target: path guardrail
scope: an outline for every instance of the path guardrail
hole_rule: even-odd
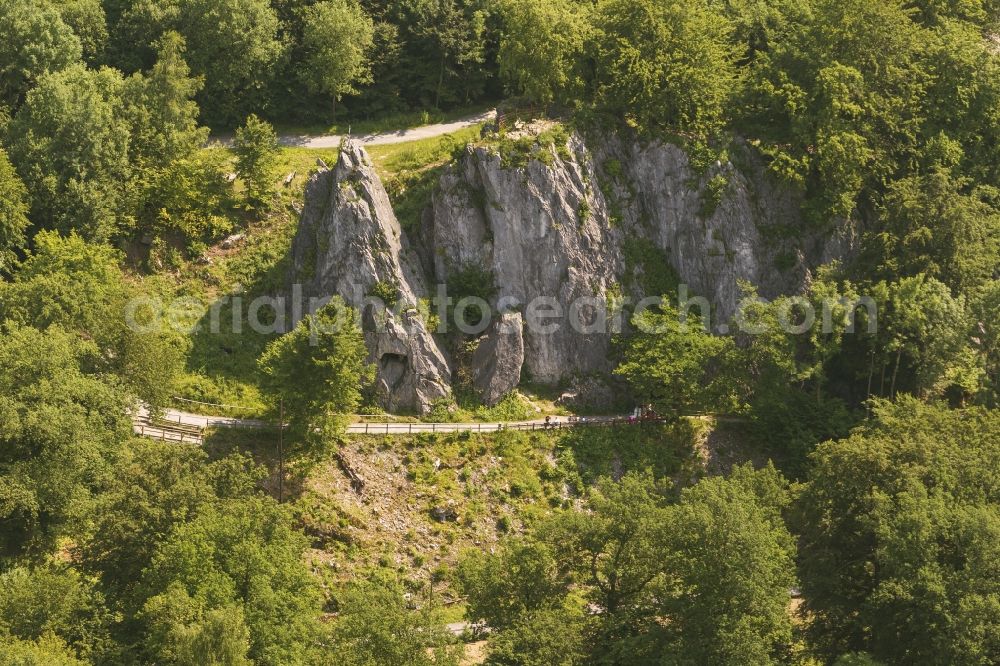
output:
[[[470,423],[353,423],[348,429],[349,434],[376,435],[471,432],[500,432],[508,430],[523,431],[537,431],[571,429],[585,427],[617,427],[664,423],[665,419],[602,418],[590,417],[555,421],[547,423],[535,421],[531,422],[491,423],[482,422]]]
[[[201,445],[204,441],[203,431],[199,428],[193,429],[175,429],[165,424],[159,425],[149,423],[135,422],[133,425],[134,434],[154,440]]]
[[[354,435],[402,435],[468,432],[485,433],[510,430],[521,431],[540,431],[569,429],[585,427],[618,427],[665,423],[663,418],[616,417],[558,417],[545,420],[506,422],[427,423],[419,422],[363,422],[349,424],[346,433]],[[134,417],[134,429],[137,434],[159,440],[199,444],[203,443],[205,428],[278,429],[278,425],[259,420],[204,416],[168,410],[160,414],[152,415],[144,410],[139,410]]]

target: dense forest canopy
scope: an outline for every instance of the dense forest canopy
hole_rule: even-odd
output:
[[[1000,0],[0,0],[0,666],[30,664],[459,664],[460,652],[435,593],[436,583],[458,591],[468,620],[490,627],[488,664],[1000,664]],[[817,269],[802,296],[755,303],[745,315],[768,325],[801,303],[848,303],[867,295],[879,306],[877,327],[861,312],[848,336],[843,304],[823,333],[718,336],[696,325],[681,326],[673,304],[647,314],[615,348],[616,374],[633,398],[667,421],[641,444],[663,449],[673,433],[709,414],[731,420],[743,445],[774,460],[713,475],[661,462],[621,469],[627,435],[570,434],[535,471],[518,467],[520,458],[551,440],[512,432],[401,445],[400,460],[412,462],[415,447],[439,445],[508,460],[502,502],[525,510],[517,529],[496,517],[497,547],[472,547],[453,567],[416,582],[387,555],[378,570],[340,571],[310,559],[321,514],[350,555],[373,545],[355,537],[360,519],[342,507],[320,509],[269,452],[232,445],[204,450],[135,438],[129,416],[140,402],[154,411],[169,404],[186,362],[201,353],[197,339],[176,330],[144,330],[164,293],[193,294],[178,267],[200,261],[205,275],[220,239],[252,227],[274,232],[300,203],[281,190],[279,131],[494,106],[512,98],[512,105],[562,119],[576,131],[681,145],[702,169],[748,146],[772,174],[803,195],[804,225],[781,233],[857,234],[859,256]],[[281,454],[306,471],[345,446],[344,422],[365,406],[372,373],[355,311],[336,300],[278,339],[238,339],[226,354],[247,348],[272,418],[285,417]],[[240,293],[272,293],[285,276],[251,270],[266,248],[235,268]],[[230,149],[204,149],[211,129],[232,137]],[[449,468],[439,459],[409,473],[410,481]],[[428,182],[402,180],[398,188],[429,192]],[[426,160],[447,163],[453,145]],[[540,501],[547,483],[561,492]]]

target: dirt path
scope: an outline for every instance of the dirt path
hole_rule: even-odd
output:
[[[455,132],[492,120],[496,115],[495,109],[487,112],[448,123],[441,123],[394,131],[371,134],[351,135],[352,138],[366,145],[384,145],[401,143],[436,137]],[[345,135],[329,135],[317,136],[284,134],[279,136],[279,144],[288,147],[315,148],[338,148]],[[229,148],[232,143],[232,135],[221,135],[210,140],[210,144],[218,144]]]

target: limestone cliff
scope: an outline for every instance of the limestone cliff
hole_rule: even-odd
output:
[[[343,148],[337,166],[332,170],[321,168],[306,185],[304,208],[292,250],[294,272],[293,281],[301,285],[305,296],[322,298],[341,296],[348,305],[361,309],[363,330],[371,361],[377,368],[376,387],[386,408],[392,411],[428,411],[433,401],[448,395],[450,391],[451,370],[448,358],[429,331],[416,309],[419,299],[427,297],[426,281],[407,246],[385,190],[363,148],[357,142],[347,142]],[[397,302],[381,309],[369,296],[377,295],[385,301],[388,293]]]
[[[294,256],[297,273],[311,274],[310,291],[343,296],[355,305],[350,289],[370,290],[386,281],[398,285],[401,298],[411,305],[428,294],[427,284],[446,284],[471,267],[491,276],[496,289],[490,300],[497,313],[518,313],[503,320],[502,336],[496,327],[487,330],[470,374],[483,397],[491,403],[523,377],[546,384],[611,371],[610,344],[616,322],[602,323],[604,301],[649,296],[643,275],[674,272],[692,296],[704,296],[712,304],[714,324],[727,324],[737,308],[742,280],[757,286],[763,296],[800,292],[808,282],[811,268],[850,251],[850,239],[803,234],[799,195],[772,180],[749,147],[735,147],[736,160],[696,171],[684,149],[665,143],[646,144],[614,138],[586,140],[576,134],[530,147],[530,138],[547,127],[525,127],[523,135],[471,145],[443,175],[411,245],[392,212],[389,201],[362,148],[348,143],[334,172],[320,172],[310,184]],[[440,344],[412,314],[403,337],[382,331],[369,340],[387,406],[423,409],[446,391],[452,369]],[[562,312],[557,327],[533,325],[528,305],[540,298],[550,312]],[[491,361],[483,356],[501,349],[523,351],[523,363]]]
[[[550,166],[533,159],[520,169],[503,168],[502,157],[487,147],[470,147],[462,161],[441,178],[440,188],[433,197],[433,214],[426,229],[433,252],[434,280],[448,285],[452,272],[476,265],[491,273],[498,290],[494,302],[519,311],[537,298],[553,299],[566,316],[575,302],[581,310],[579,318],[585,325],[593,315],[584,299],[604,296],[617,284],[624,268],[620,230],[610,226],[602,203],[590,184],[594,168],[579,138],[570,139],[576,159],[554,156]],[[551,333],[529,323],[524,329],[525,369],[532,380],[554,384],[571,373],[607,372],[610,337],[605,331],[579,331],[566,324]]]

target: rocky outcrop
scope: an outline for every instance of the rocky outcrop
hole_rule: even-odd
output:
[[[492,274],[498,290],[493,301],[497,310],[524,310],[525,369],[532,380],[553,384],[572,372],[590,373],[607,371],[610,337],[598,321],[600,305],[608,293],[614,291],[624,268],[620,231],[611,227],[602,201],[594,193],[592,175],[594,168],[579,137],[572,138],[570,148],[577,159],[553,151],[549,165],[534,159],[521,169],[504,168],[502,156],[485,147],[470,148],[460,163],[442,177],[439,190],[434,194],[429,244],[433,249],[433,269],[437,282],[448,284],[453,274],[474,265]],[[558,326],[546,326],[546,322],[561,320]]]
[[[838,247],[830,252],[828,234],[810,238],[802,234],[801,195],[795,190],[776,181],[748,146],[734,146],[740,168],[733,162],[717,162],[702,174],[692,165],[689,155],[682,148],[668,143],[644,144],[613,139],[601,144],[597,159],[603,167],[598,176],[604,183],[601,194],[614,200],[630,237],[645,239],[662,253],[692,296],[702,296],[711,303],[715,326],[728,326],[742,298],[740,282],[753,284],[765,298],[800,292],[808,278],[808,268],[844,251]]]
[[[750,146],[734,147],[734,160],[697,170],[684,150],[668,143],[644,143],[612,137],[586,141],[576,134],[534,146],[532,156],[522,154],[528,142],[509,135],[472,145],[442,176],[414,239],[401,232],[384,189],[362,148],[349,142],[334,171],[322,171],[311,180],[292,259],[311,293],[342,295],[349,304],[365,308],[364,295],[395,290],[404,306],[396,314],[365,310],[366,341],[378,368],[378,386],[387,408],[426,410],[432,401],[447,394],[452,368],[439,340],[430,334],[413,306],[429,295],[428,283],[452,285],[472,270],[496,287],[488,296],[494,312],[509,312],[484,331],[469,364],[473,385],[487,403],[497,402],[523,378],[551,384],[610,372],[611,339],[628,325],[606,304],[653,295],[645,292],[666,288],[661,280],[651,287],[648,277],[674,274],[690,296],[706,298],[719,332],[730,322],[741,298],[741,282],[751,283],[766,297],[799,292],[807,285],[812,267],[851,253],[852,238],[823,231],[804,235],[799,194],[773,180]],[[526,137],[550,128],[529,126],[522,133]]]
[[[635,299],[648,295],[635,288],[632,271],[665,267],[675,272],[691,296],[705,297],[712,306],[714,323],[728,325],[741,299],[740,282],[756,285],[764,297],[800,291],[808,279],[810,267],[849,252],[850,239],[829,236],[827,230],[811,238],[801,235],[800,195],[772,179],[749,147],[737,147],[741,165],[720,162],[700,173],[684,150],[672,144],[625,141],[612,137],[588,144],[575,134],[565,146],[545,148],[544,162],[536,158],[520,169],[504,168],[504,146],[469,148],[461,162],[443,177],[434,199],[428,234],[436,280],[445,282],[457,266],[484,265],[497,277],[498,297],[520,305],[539,297],[555,297],[564,312],[580,297],[626,293]],[[565,377],[568,371],[584,374],[605,369],[608,335],[593,335],[564,327],[558,334],[526,335],[526,363],[532,377],[546,382]],[[640,254],[665,266],[627,265],[638,247]]]
[[[321,168],[306,185],[305,204],[292,250],[294,281],[301,285],[304,296],[314,298],[342,297],[348,305],[361,310],[364,336],[371,360],[377,367],[376,386],[385,407],[392,411],[429,411],[432,402],[450,393],[451,371],[448,358],[427,328],[417,309],[419,300],[427,296],[426,282],[406,243],[384,188],[363,148],[357,142],[346,142],[334,170]],[[394,302],[381,305],[388,296]]]
[[[520,383],[521,371],[525,356],[523,330],[523,321],[521,313],[502,313],[496,317],[488,332],[480,341],[469,362],[471,369],[473,386],[486,406],[495,406]]]

